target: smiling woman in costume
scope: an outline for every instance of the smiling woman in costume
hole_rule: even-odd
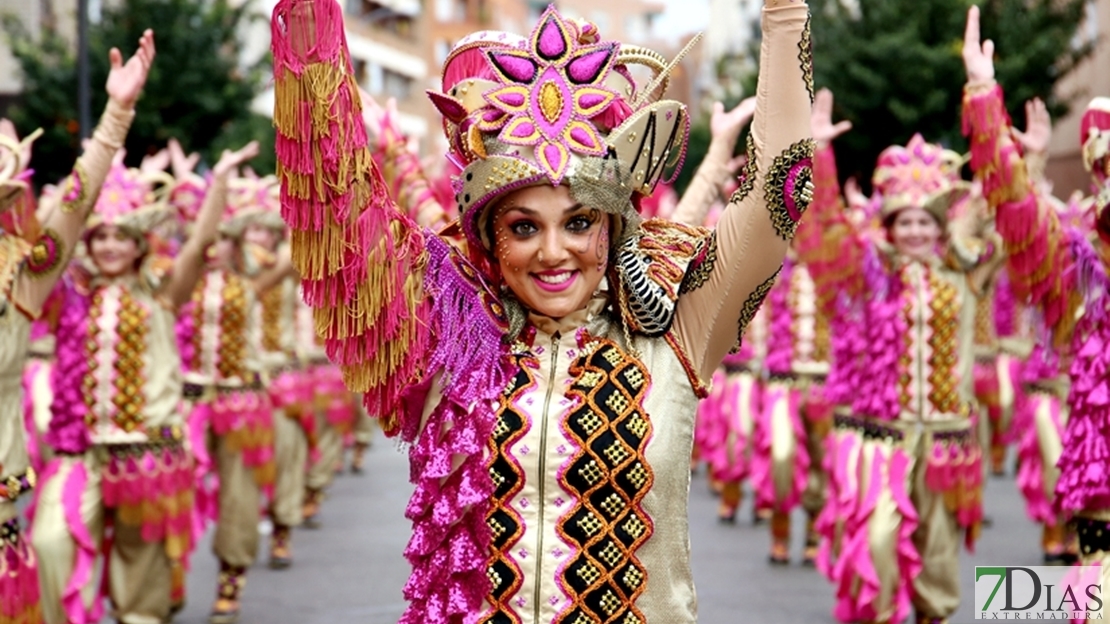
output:
[[[666,60],[649,50],[605,40],[592,24],[569,21],[550,7],[527,39],[501,32],[481,32],[461,40],[444,63],[443,92],[429,94],[444,118],[451,158],[463,169],[455,184],[466,253],[398,212],[369,157],[337,3],[330,0],[284,0],[275,8],[276,128],[284,215],[292,230],[293,256],[330,355],[388,432],[408,442],[415,492],[406,512],[415,528],[405,554],[414,569],[404,592],[409,604],[403,622],[572,622],[577,621],[694,622],[696,607],[686,525],[690,456],[697,399],[768,290],[809,198],[811,66],[805,3],[769,0],[763,12],[761,75],[747,182],[734,196],[714,231],[639,218],[636,207],[668,168],[682,161],[689,118],[683,103],[660,99],[668,73]],[[654,70],[653,82],[637,85],[628,70],[637,63]]]

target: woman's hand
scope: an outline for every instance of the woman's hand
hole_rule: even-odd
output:
[[[182,180],[193,172],[200,158],[200,154],[196,152],[186,155],[181,145],[176,138],[171,138],[168,143],[168,151],[170,159],[170,163],[173,175],[178,180]]]
[[[112,48],[109,53],[110,70],[106,85],[106,90],[110,98],[125,109],[132,109],[144,86],[151,66],[155,57],[155,47],[153,30],[147,29],[139,40],[139,48],[125,64],[122,59],[122,55],[118,48]]]
[[[730,152],[740,134],[742,128],[750,122],[754,115],[757,99],[753,96],[743,100],[733,109],[726,112],[722,103],[715,102],[710,122],[710,128],[713,141],[722,141],[728,144]]]
[[[258,155],[259,151],[259,145],[257,141],[252,141],[236,151],[224,150],[219,161],[213,168],[213,173],[215,176],[222,177],[227,175],[242,164]]]
[[[811,115],[811,130],[813,138],[819,145],[827,145],[835,139],[852,128],[852,122],[844,120],[834,124],[832,118],[834,99],[832,92],[828,88],[823,88],[816,94]]]
[[[1051,119],[1044,102],[1038,97],[1025,103],[1026,123],[1025,132],[1013,127],[1013,132],[1023,147],[1026,154],[1043,154],[1047,153],[1052,134]]]
[[[993,61],[994,44],[990,39],[981,43],[980,26],[980,15],[979,8],[973,5],[969,8],[964,38],[962,53],[969,84],[984,84],[992,82],[995,76]]]
[[[153,154],[144,155],[139,168],[144,173],[153,173],[164,172],[171,162],[171,157],[168,149],[163,149]]]

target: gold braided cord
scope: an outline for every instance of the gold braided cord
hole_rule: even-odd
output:
[[[702,33],[697,33],[683,48],[666,66],[647,87],[641,90],[632,104],[632,109],[639,109],[654,92],[661,87],[660,94],[665,93],[668,85],[670,76],[674,69],[685,57],[702,38]]]

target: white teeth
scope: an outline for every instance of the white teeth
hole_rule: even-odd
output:
[[[555,275],[536,274],[539,280],[549,284],[562,284],[569,280],[572,276],[572,272],[566,272]]]

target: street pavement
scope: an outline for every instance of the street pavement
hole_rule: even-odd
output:
[[[294,532],[294,566],[278,572],[266,568],[266,537],[262,541],[259,561],[250,571],[243,596],[241,624],[395,624],[405,606],[401,592],[410,569],[402,556],[410,528],[402,513],[410,493],[406,456],[380,437],[367,454],[366,471],[359,476],[348,472],[337,477],[323,506],[320,529],[301,528]],[[780,624],[832,624],[833,587],[821,574],[799,565],[804,518],[800,513],[795,517],[794,564],[788,567],[771,567],[766,560],[770,534],[766,525],[752,526],[749,504],[742,506],[736,526],[717,523],[715,498],[709,493],[703,471],[693,479],[690,498],[691,547],[699,601],[699,623],[706,624],[773,622]],[[975,554],[961,553],[962,606],[951,622],[972,622],[971,603],[974,565],[1039,565],[1040,531],[1025,515],[1023,502],[1011,477],[988,479],[985,495],[986,514],[993,519],[993,526],[984,528]],[[194,555],[188,579],[188,604],[174,621],[180,624],[205,624],[215,591],[217,565],[207,539]]]

